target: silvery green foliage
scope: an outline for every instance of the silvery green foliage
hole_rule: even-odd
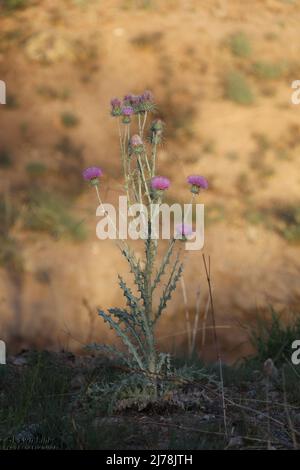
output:
[[[131,369],[150,374],[152,384],[158,374],[171,374],[170,355],[157,352],[155,337],[155,327],[176,288],[177,283],[183,271],[183,266],[177,254],[173,262],[174,249],[176,241],[172,239],[161,262],[157,262],[158,240],[151,239],[151,221],[148,215],[148,236],[145,241],[144,257],[141,261],[124,241],[120,244],[121,251],[128,263],[133,278],[135,289],[131,289],[119,274],[119,285],[125,299],[126,304],[125,308],[111,308],[106,311],[98,310],[99,314],[120,339],[126,348],[127,355],[112,347],[104,345],[91,345],[95,349],[103,351],[122,362]],[[168,188],[169,180],[163,177],[156,177],[157,157],[158,145],[161,141],[163,125],[160,120],[154,120],[150,126],[151,139],[147,143],[143,138],[148,115],[155,109],[151,92],[146,92],[141,96],[127,95],[122,102],[116,98],[112,100],[112,115],[118,122],[118,132],[120,140],[121,161],[124,174],[124,187],[128,200],[128,204],[137,203],[149,206],[153,202],[160,204],[163,198],[164,189]],[[163,188],[156,188],[153,182],[156,178],[160,180],[167,185]],[[138,132],[131,136],[131,130],[134,125],[134,119],[138,128]],[[156,293],[160,287],[160,294]]]
[[[173,407],[184,409],[190,409],[194,408],[199,409],[201,402],[205,397],[205,388],[199,386],[213,382],[213,378],[203,370],[196,367],[186,365],[173,371],[170,375],[162,375],[156,377],[155,388],[153,385],[153,379],[147,374],[141,374],[139,371],[121,375],[120,380],[112,382],[106,382],[104,378],[102,381],[90,384],[85,392],[82,403],[85,407],[93,404],[97,406],[104,406],[106,411],[110,413],[122,411],[126,409],[136,409],[140,412],[150,406],[162,408]]]

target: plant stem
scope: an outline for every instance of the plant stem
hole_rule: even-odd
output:
[[[157,147],[157,136],[155,132],[154,137],[154,141],[152,151],[152,178],[155,174],[156,161]]]
[[[214,340],[219,364],[220,378],[222,394],[222,406],[223,410],[224,428],[226,438],[228,437],[227,426],[226,407],[225,402],[224,385],[222,365],[220,350],[216,328],[215,316],[213,299],[211,283],[210,272],[210,256],[209,259],[209,264],[207,268],[206,258],[204,254],[202,254],[205,270],[209,291],[211,311],[212,316],[213,328]]]

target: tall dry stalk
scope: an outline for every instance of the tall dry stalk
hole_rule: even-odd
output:
[[[207,265],[206,258],[204,254],[202,254],[205,270],[209,291],[210,303],[211,311],[213,326],[213,333],[215,346],[219,365],[220,381],[221,385],[222,401],[224,428],[226,438],[228,437],[227,424],[226,410],[225,399],[224,386],[223,373],[220,349],[217,333],[215,317],[215,313],[214,306],[212,291],[210,271],[210,256],[208,262],[208,267]]]

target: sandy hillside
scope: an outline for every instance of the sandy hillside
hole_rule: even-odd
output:
[[[86,165],[98,164],[105,170],[103,195],[107,201],[115,202],[120,192],[120,168],[116,123],[109,115],[109,98],[130,92],[139,93],[146,89],[154,90],[159,115],[166,121],[166,137],[160,152],[159,172],[172,180],[169,201],[188,202],[189,196],[184,177],[192,173],[204,174],[210,182],[210,190],[202,196],[207,216],[204,252],[211,257],[215,302],[225,358],[231,359],[249,351],[244,332],[237,322],[247,322],[271,304],[276,308],[299,308],[300,236],[299,189],[300,107],[291,103],[291,82],[300,78],[299,40],[300,2],[278,0],[226,1],[76,0],[26,1],[24,8],[2,11],[0,33],[0,76],[7,84],[8,103],[0,108],[0,187],[5,209],[2,218],[1,319],[4,337],[14,332],[15,345],[62,346],[75,348],[86,341],[107,338],[107,328],[82,304],[85,298],[92,310],[96,305],[105,308],[123,302],[115,283],[118,271],[127,271],[113,242],[99,242],[95,235],[95,196],[81,181],[81,171]],[[61,195],[63,200],[70,200],[69,212],[85,226],[87,237],[84,241],[73,240],[67,233],[33,229],[26,222],[33,191]],[[176,348],[185,341],[185,322],[182,294],[179,288],[161,325],[161,344]],[[201,253],[186,254],[185,282],[192,316],[195,305],[196,293],[200,284],[203,313],[207,296]],[[211,359],[214,353],[208,346],[202,353]],[[10,224],[12,211],[17,215]]]

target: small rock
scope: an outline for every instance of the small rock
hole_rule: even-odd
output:
[[[238,436],[234,436],[236,437],[231,437],[228,444],[227,449],[238,448],[243,446],[243,441],[242,437]]]

